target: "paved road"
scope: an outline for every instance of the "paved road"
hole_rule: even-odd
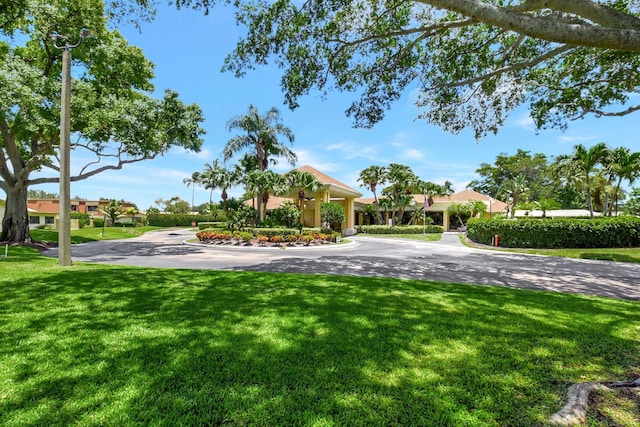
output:
[[[489,251],[465,247],[459,241],[457,235],[446,233],[440,242],[423,242],[400,239],[378,238],[359,236],[352,237],[353,243],[348,245],[299,248],[221,247],[209,245],[185,244],[184,240],[194,238],[194,232],[187,230],[154,231],[134,239],[93,242],[72,246],[72,257],[74,261],[154,267],[308,273],[400,278],[493,285],[595,295],[640,300],[640,264],[560,258]],[[57,250],[53,248],[45,254],[57,257]]]

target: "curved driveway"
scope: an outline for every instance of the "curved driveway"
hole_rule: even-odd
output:
[[[76,261],[138,266],[176,268],[284,272],[386,277],[493,285],[595,295],[640,300],[640,264],[562,258],[490,251],[465,247],[455,234],[445,234],[440,242],[424,242],[401,239],[378,238],[366,236],[351,236],[352,244],[334,246],[298,248],[220,247],[211,245],[185,244],[184,240],[193,238],[195,233],[189,230],[164,230],[149,233],[134,239],[94,242],[72,245],[72,259]],[[57,256],[57,249],[51,249],[46,255]]]

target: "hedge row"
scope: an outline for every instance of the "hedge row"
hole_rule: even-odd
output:
[[[195,215],[191,214],[167,214],[153,213],[147,215],[148,223],[151,226],[169,227],[176,226],[184,226],[186,227],[191,226],[192,222],[200,223],[201,222],[205,222],[211,219],[211,216],[200,214]]]
[[[219,221],[207,222],[209,221],[205,221],[203,222],[198,222],[197,225],[199,229],[199,230],[203,230],[213,228],[225,228],[226,226],[226,222]]]
[[[444,231],[443,226],[431,225],[424,226],[420,225],[414,225],[410,226],[402,225],[393,226],[383,225],[360,225],[356,227],[358,233],[371,234],[421,234],[426,231],[426,233],[443,233]]]
[[[467,226],[467,233],[470,240],[483,244],[491,244],[494,236],[499,236],[499,246],[514,248],[600,248],[633,247],[640,246],[640,218],[632,217],[621,217],[617,218],[571,219],[546,219],[542,221],[530,219],[509,220],[483,219],[469,219]]]

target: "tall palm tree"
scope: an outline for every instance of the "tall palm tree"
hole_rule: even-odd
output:
[[[612,180],[618,179],[615,184],[614,197],[617,212],[617,205],[620,198],[620,188],[623,180],[627,180],[631,186],[640,175],[640,152],[632,152],[628,147],[619,147],[610,151],[604,162],[604,167]],[[612,210],[608,213],[611,215]]]
[[[187,188],[191,185],[193,185],[192,194],[191,211],[194,211],[194,204],[195,188],[197,184],[200,184],[200,179],[201,175],[200,172],[195,171],[197,172],[193,172],[191,177],[189,178],[185,178],[184,177],[183,182],[187,187]]]
[[[228,141],[223,150],[223,158],[226,162],[236,154],[245,150],[249,150],[251,155],[255,158],[259,170],[264,171],[268,168],[270,161],[274,162],[273,157],[284,157],[291,166],[295,166],[297,159],[296,154],[279,140],[280,135],[293,144],[295,138],[291,129],[282,124],[279,111],[274,106],[262,116],[254,105],[250,105],[247,114],[234,117],[228,121],[226,126],[229,131],[238,130],[246,133],[233,137]],[[258,199],[268,198],[268,194],[260,193]],[[246,157],[244,169],[251,167]],[[259,214],[261,208],[258,206]]]
[[[361,182],[360,186],[369,188],[374,197],[374,203],[376,210],[376,219],[378,224],[383,223],[380,209],[380,205],[377,194],[377,186],[386,184],[387,180],[387,171],[386,167],[373,165],[366,168],[361,171],[357,180]]]
[[[302,217],[304,208],[304,201],[307,195],[307,192],[314,193],[322,188],[323,184],[310,172],[306,171],[293,170],[284,175],[292,189],[298,191],[298,207],[301,217],[301,224],[303,219]]]
[[[228,141],[223,150],[223,157],[226,162],[236,154],[247,149],[251,150],[261,170],[267,170],[271,156],[284,157],[294,167],[297,160],[297,155],[277,139],[283,135],[292,145],[295,139],[291,130],[282,124],[279,111],[274,107],[267,111],[265,115],[261,116],[257,108],[250,104],[248,114],[234,117],[227,122],[228,131],[239,130],[247,133],[235,136]]]

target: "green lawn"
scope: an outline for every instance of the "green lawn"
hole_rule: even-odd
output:
[[[9,247],[9,257],[0,259],[0,426],[194,425],[427,426],[539,426],[561,406],[566,388],[571,382],[614,379],[627,380],[640,376],[640,305],[636,302],[555,293],[407,280],[310,275],[154,269],[81,264],[65,268],[27,248]]]
[[[162,227],[143,226],[145,227],[113,227],[97,228],[89,227],[76,230],[71,230],[71,239],[73,244],[99,240],[110,240],[137,237],[149,231],[159,229]],[[31,237],[36,240],[46,242],[58,242],[58,234],[57,230],[39,229],[30,230]]]

